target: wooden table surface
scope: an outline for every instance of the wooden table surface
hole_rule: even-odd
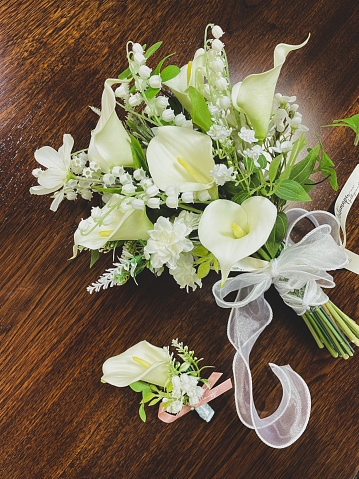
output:
[[[312,411],[309,425],[301,438],[289,448],[278,450],[267,447],[237,417],[232,390],[212,402],[216,413],[209,425],[193,413],[170,425],[158,421],[155,408],[149,409],[146,425],[138,419],[138,396],[128,388],[120,389],[100,382],[102,362],[143,339],[161,347],[177,337],[229,378],[234,352],[226,336],[227,311],[216,306],[210,289],[217,275],[208,276],[202,288],[191,294],[179,289],[171,277],[164,275],[155,281],[150,273],[141,274],[138,287],[133,282],[90,296],[86,289],[111,263],[110,255],[104,256],[90,271],[87,253],[71,261],[73,234],[81,217],[90,213],[87,201],[63,202],[56,214],[49,211],[50,198],[30,196],[29,187],[37,183],[30,173],[36,166],[34,150],[47,144],[57,149],[65,132],[73,135],[77,149],[86,148],[97,119],[87,106],[99,106],[104,79],[118,75],[125,67],[125,44],[129,40],[150,44],[164,40],[159,56],[177,52],[174,62],[182,66],[202,44],[206,23],[217,22],[226,33],[224,38],[233,83],[247,75],[271,68],[273,49],[278,42],[301,43],[311,31],[310,43],[303,49],[288,56],[276,91],[296,95],[305,125],[320,135],[326,149],[335,162],[341,188],[358,161],[358,149],[353,146],[354,134],[347,128],[320,128],[334,120],[358,113],[359,7],[357,0],[303,0],[296,2],[245,0],[210,1],[85,0],[9,0],[0,6],[1,243],[0,332],[1,378],[0,401],[0,477],[4,479],[226,478],[317,479],[352,479],[358,471],[359,461],[358,379],[359,351],[348,361],[334,359],[317,347],[303,322],[270,290],[266,295],[274,309],[274,319],[253,348],[251,359],[256,405],[263,417],[278,406],[282,392],[267,363],[290,364],[308,383],[312,397]],[[337,288],[329,293],[332,300],[354,318],[359,319],[358,276],[345,270],[335,273]],[[331,209],[337,194],[324,182],[313,191],[311,209]],[[358,253],[358,201],[348,221],[348,247]]]

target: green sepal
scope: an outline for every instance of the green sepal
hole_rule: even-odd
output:
[[[195,87],[189,86],[188,91],[190,98],[192,106],[192,119],[193,123],[197,124],[202,130],[206,132],[209,130],[213,123],[212,117],[205,99],[198,91]]]
[[[296,201],[300,202],[311,201],[310,197],[305,190],[302,185],[291,179],[287,179],[279,183],[279,185],[276,189],[274,194],[279,198],[289,201]]]
[[[286,232],[288,222],[288,218],[284,212],[279,212],[272,230],[264,246],[268,252],[273,259],[278,251],[279,247],[283,240]]]
[[[147,49],[147,50],[144,54],[145,58],[147,59],[159,49],[163,42],[161,41],[156,43]]]
[[[90,269],[94,265],[99,258],[100,254],[98,249],[94,250],[91,250],[91,256],[90,265]]]

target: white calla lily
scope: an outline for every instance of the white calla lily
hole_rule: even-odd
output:
[[[98,249],[103,247],[108,241],[127,240],[135,240],[139,239],[146,240],[149,238],[147,231],[153,229],[153,225],[148,218],[144,209],[130,209],[124,212],[119,207],[111,208],[119,199],[118,195],[113,195],[110,201],[102,209],[101,216],[104,220],[101,226],[91,217],[86,220],[82,220],[74,235],[74,241],[75,247],[79,245],[92,249]]]
[[[204,83],[204,74],[202,70],[205,66],[205,57],[203,48],[196,51],[194,59],[190,62],[182,67],[178,75],[164,83],[175,95],[186,110],[191,113],[192,111],[192,106],[189,94],[188,93],[188,87],[192,86],[199,90]]]
[[[115,110],[116,101],[114,92],[110,86],[120,81],[116,79],[107,79],[105,82],[101,105],[101,115],[96,127],[92,132],[88,153],[89,160],[96,162],[105,173],[109,173],[112,168],[116,166],[123,166],[134,167],[133,159],[130,144],[130,138],[118,116]]]
[[[232,90],[232,100],[234,108],[245,113],[248,117],[254,129],[258,139],[262,140],[266,137],[272,109],[273,99],[278,78],[283,65],[289,52],[302,48],[309,41],[309,35],[307,40],[299,45],[278,44],[275,48],[274,53],[274,68],[261,74],[253,74],[246,77],[243,81],[236,84]]]
[[[163,387],[170,378],[169,368],[170,358],[167,350],[152,345],[146,341],[141,341],[121,354],[107,359],[103,365],[103,372],[102,381],[118,387],[125,387],[137,381],[143,381]]]
[[[215,164],[213,159],[211,138],[207,135],[196,131],[174,126],[165,126],[157,128],[157,135],[150,142],[147,149],[147,160],[151,176],[158,188],[164,191],[170,186],[177,186],[180,192],[194,192],[212,189],[211,193],[216,197],[217,193],[217,189],[214,185],[214,179],[210,173]]]
[[[277,210],[274,204],[270,202],[267,198],[256,196],[246,200],[240,205],[228,200],[220,199],[209,204],[204,211],[200,221],[198,231],[201,244],[207,248],[219,261],[222,274],[222,286],[224,283],[232,267],[241,260],[256,252],[267,240],[271,232],[275,222],[277,214]]]

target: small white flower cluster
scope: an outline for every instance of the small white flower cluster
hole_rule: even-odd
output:
[[[195,406],[203,395],[205,391],[202,387],[198,386],[198,378],[194,376],[191,376],[185,373],[181,374],[181,375],[172,377],[172,386],[173,388],[170,394],[173,400],[166,409],[168,413],[169,412],[173,414],[178,414],[185,405]],[[162,401],[164,404],[170,400],[165,398]]]
[[[302,120],[302,114],[298,112],[299,105],[294,103],[296,100],[296,96],[285,96],[280,93],[276,93],[274,96],[272,115],[267,136],[272,136],[274,131],[285,134],[287,131],[292,134],[296,131],[303,132],[309,131],[307,127],[301,124]]]

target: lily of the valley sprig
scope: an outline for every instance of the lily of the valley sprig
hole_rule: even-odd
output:
[[[196,406],[205,392],[203,385],[209,386],[207,379],[201,378],[202,370],[209,366],[200,367],[199,364],[202,359],[195,357],[193,352],[176,339],[171,341],[181,362],[169,351],[169,347],[160,348],[152,345],[146,341],[142,341],[119,355],[108,359],[103,365],[103,371],[102,382],[108,383],[118,387],[130,386],[133,390],[142,394],[139,412],[141,418],[144,422],[146,418],[144,406],[147,402],[150,406],[160,403],[165,410],[172,414],[177,414],[186,406]]]

